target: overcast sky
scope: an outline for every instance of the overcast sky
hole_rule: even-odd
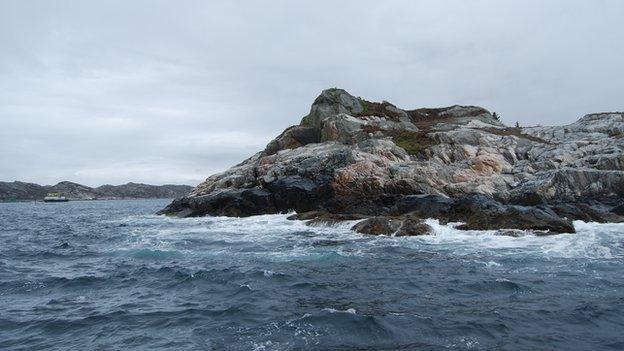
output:
[[[338,86],[369,100],[387,100],[402,108],[432,107],[460,104],[479,105],[499,113],[507,124],[569,124],[588,112],[624,110],[624,1],[361,1],[14,1],[0,0],[0,181],[18,180],[49,184],[67,179],[89,185],[134,182],[196,184],[211,174],[225,169],[259,150],[287,126],[298,123],[321,90]]]

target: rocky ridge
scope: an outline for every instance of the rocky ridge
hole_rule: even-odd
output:
[[[67,181],[60,182],[55,185],[47,185],[43,186],[38,184],[15,181],[16,182],[0,182],[0,201],[13,201],[42,200],[49,192],[60,193],[70,200],[120,199],[174,198],[185,196],[192,190],[192,186],[182,185],[164,185],[160,186],[137,183],[129,183],[122,185],[115,186],[111,185],[105,185],[94,188]]]
[[[287,129],[255,155],[224,172],[211,176],[185,196],[177,199],[159,213],[184,217],[210,215],[239,216],[289,212],[330,214],[385,218],[387,228],[400,228],[405,221],[426,218],[436,218],[446,222],[462,222],[463,229],[517,229],[547,232],[575,232],[571,220],[600,221],[624,221],[620,210],[624,193],[624,113],[592,113],[567,126],[513,128],[503,125],[487,110],[474,106],[457,106],[403,110],[387,102],[372,102],[353,96],[341,89],[330,89],[322,92],[300,124]],[[421,227],[417,234],[428,232]]]

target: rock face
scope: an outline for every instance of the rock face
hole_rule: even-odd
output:
[[[60,193],[70,200],[115,199],[136,199],[159,198],[175,198],[183,196],[189,193],[193,188],[186,185],[165,185],[159,186],[136,183],[129,183],[117,186],[109,185],[105,185],[95,188],[93,188],[72,182],[64,181],[52,186],[49,185],[43,186],[37,184],[20,182],[0,182],[0,201],[10,201],[41,200],[50,192]]]
[[[286,129],[262,151],[228,170],[211,176],[186,196],[176,200],[159,213],[182,216],[223,215],[242,216],[271,213],[321,211],[333,213],[378,216],[411,214],[420,218],[434,217],[447,221],[463,221],[467,229],[517,228],[569,232],[574,231],[570,220],[583,219],[583,206],[590,206],[597,214],[593,220],[605,221],[622,220],[621,215],[611,211],[624,195],[624,113],[589,114],[571,125],[551,127],[509,128],[500,123],[485,109],[473,106],[455,106],[431,109],[402,110],[387,102],[377,103],[355,97],[340,89],[330,89],[322,92],[300,124]]]

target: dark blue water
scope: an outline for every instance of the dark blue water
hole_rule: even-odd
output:
[[[463,232],[436,224],[436,237],[406,238],[366,237],[349,232],[349,223],[333,228],[311,228],[280,216],[262,216],[243,219],[220,218],[174,219],[150,215],[169,202],[165,200],[74,202],[60,204],[26,203],[0,204],[0,350],[261,350],[484,350],[624,350],[624,226],[576,223],[579,234],[548,237],[502,237],[493,232]]]

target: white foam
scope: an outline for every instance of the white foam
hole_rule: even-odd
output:
[[[623,251],[618,243],[624,238],[624,224],[610,224],[588,223],[580,221],[573,222],[577,233],[573,234],[561,234],[542,236],[537,236],[526,230],[523,235],[515,236],[500,235],[499,231],[465,231],[454,228],[454,224],[442,225],[436,220],[430,219],[426,221],[433,228],[436,235],[417,237],[420,242],[436,246],[442,246],[457,251],[457,253],[487,250],[495,254],[523,254],[530,253],[539,254],[549,257],[557,257],[572,258],[577,257],[601,259],[609,259],[617,257],[622,257]]]
[[[322,310],[331,313],[346,313],[356,315],[357,313],[355,309],[353,308],[349,308],[345,310],[341,310],[332,308],[325,308]]]
[[[621,244],[624,233],[624,224],[605,224],[574,222],[577,233],[545,236],[537,236],[528,231],[517,237],[501,235],[500,231],[467,231],[456,229],[453,223],[444,225],[433,219],[425,220],[433,229],[435,235],[412,237],[395,237],[362,235],[349,230],[357,221],[346,221],[330,227],[309,227],[303,221],[286,219],[291,214],[277,214],[241,218],[223,217],[209,217],[178,219],[159,216],[136,216],[123,219],[131,233],[122,249],[146,249],[166,251],[174,249],[190,255],[232,255],[232,246],[255,244],[261,249],[234,253],[239,258],[258,258],[285,261],[296,259],[331,259],[332,254],[345,257],[375,255],[379,246],[402,246],[429,252],[442,251],[457,255],[485,254],[490,257],[482,262],[489,267],[498,267],[497,256],[534,254],[546,257],[578,257],[594,259],[611,259],[623,256],[624,248]],[[193,246],[194,240],[208,240],[219,241],[223,247],[206,252],[200,252]],[[272,273],[264,273],[269,278]]]
[[[264,269],[263,274],[266,278],[271,278],[274,274],[274,272],[270,270],[265,270]]]

